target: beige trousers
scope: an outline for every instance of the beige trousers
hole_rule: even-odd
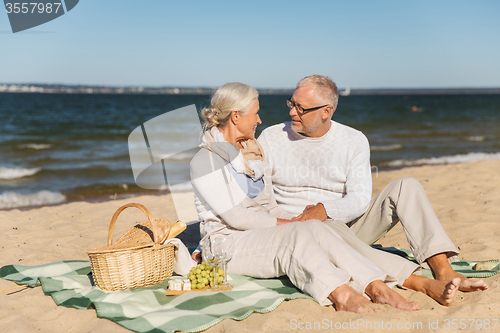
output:
[[[368,210],[359,218],[347,224],[357,237],[367,244],[371,245],[383,236],[400,221],[406,235],[410,248],[418,262],[422,264],[427,258],[440,253],[446,253],[450,262],[458,256],[459,252],[442,227],[419,181],[412,177],[406,177],[391,181],[379,194],[372,198]]]
[[[373,251],[382,252],[371,248],[355,237],[346,225],[339,225],[332,228],[317,219],[303,222],[295,222],[273,227],[244,231],[232,234],[234,247],[233,257],[228,266],[228,272],[232,274],[245,275],[260,278],[269,278],[287,275],[294,285],[311,296],[322,305],[332,304],[328,298],[329,294],[341,285],[346,284],[362,295],[368,284],[376,280],[381,280],[391,287],[400,281],[384,272],[376,265],[345,242],[336,230],[340,230],[344,234],[350,234],[355,241],[365,247],[365,252]],[[386,253],[382,253],[388,257],[392,255]],[[387,265],[394,264],[388,260]],[[400,257],[394,256],[396,261]]]
[[[413,273],[420,274],[421,267],[413,262],[402,257],[382,250],[376,249],[368,245],[357,237],[350,228],[343,223],[330,220],[326,220],[325,223],[336,231],[345,242],[353,249],[371,261],[381,270],[385,273],[391,276],[396,277],[398,285],[402,286],[405,280]]]

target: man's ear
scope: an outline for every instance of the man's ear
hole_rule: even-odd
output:
[[[332,111],[333,109],[331,105],[327,105],[322,112],[322,119],[325,120],[330,119],[332,117],[333,113]]]

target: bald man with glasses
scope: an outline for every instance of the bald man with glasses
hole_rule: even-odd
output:
[[[314,74],[299,81],[293,95],[286,103],[290,110],[291,121],[269,127],[263,131],[258,140],[262,146],[272,171],[272,179],[275,196],[280,207],[295,215],[301,214],[301,220],[317,219],[325,222],[342,235],[345,241],[358,250],[355,243],[359,239],[370,245],[377,241],[399,222],[403,227],[411,249],[419,264],[430,267],[438,280],[450,280],[460,278],[459,291],[477,291],[489,289],[483,280],[473,281],[454,271],[449,263],[458,256],[458,251],[442,227],[421,185],[415,178],[407,177],[395,180],[385,187],[381,192],[371,199],[372,185],[369,142],[363,133],[354,129],[331,120],[338,104],[338,92],[335,83],[327,77]],[[383,257],[378,258],[372,254],[371,261],[383,267]]]

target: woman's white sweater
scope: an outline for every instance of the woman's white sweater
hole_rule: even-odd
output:
[[[195,204],[200,221],[200,232],[202,237],[209,233],[215,232],[225,234],[230,234],[250,230],[276,226],[278,218],[289,218],[294,217],[278,207],[274,198],[270,181],[270,170],[267,166],[264,176],[264,190],[254,199],[250,199],[242,190],[228,168],[227,162],[218,155],[203,147],[195,156],[190,163],[191,179],[194,188]]]

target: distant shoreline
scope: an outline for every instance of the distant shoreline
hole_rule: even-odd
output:
[[[0,93],[28,93],[51,94],[99,94],[136,95],[210,95],[214,93],[217,88],[199,87],[146,87],[140,86],[76,85],[48,84],[11,84],[5,83],[0,85]],[[500,88],[395,88],[373,89],[356,89],[354,88],[350,90],[349,96],[378,95],[458,95],[465,94],[469,95],[480,94],[500,94]],[[294,89],[272,89],[258,88],[260,95],[291,95]]]

